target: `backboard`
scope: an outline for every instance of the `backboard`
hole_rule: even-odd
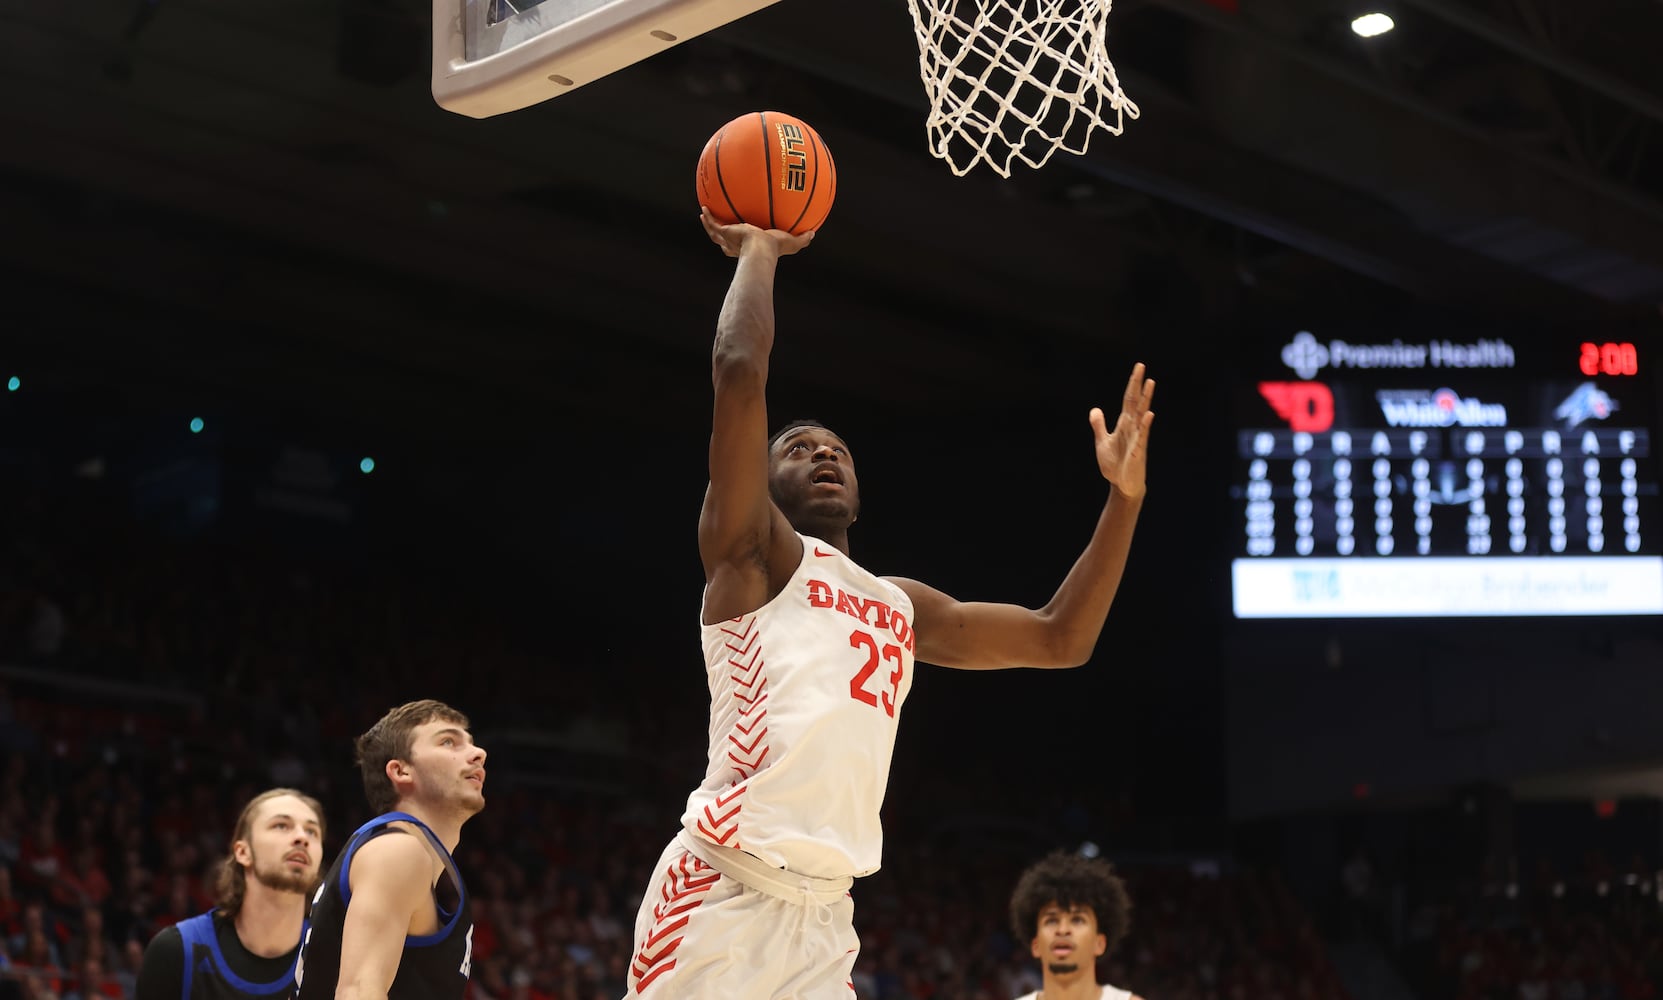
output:
[[[522,108],[564,94],[679,43],[772,4],[776,0],[433,0],[432,90],[436,101],[449,111],[482,119]]]
[[[1040,168],[1057,149],[1083,155],[1094,130],[1120,135],[1126,118],[1137,118],[1140,110],[1123,92],[1107,50],[1107,22],[1112,0],[907,0],[920,50],[920,73],[931,108],[926,124],[928,151],[962,175],[980,162],[1007,178],[1015,162]],[[777,0],[434,0],[432,93],[442,108],[480,119],[523,108],[571,91],[686,40],[771,5]]]

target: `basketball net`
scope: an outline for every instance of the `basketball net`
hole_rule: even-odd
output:
[[[962,176],[980,161],[1007,178],[1016,159],[1038,169],[1058,148],[1083,155],[1096,128],[1120,135],[1125,117],[1138,118],[1139,108],[1123,93],[1107,51],[1107,20],[1113,0],[908,0],[920,49],[920,73],[932,105],[926,126],[931,154],[947,161],[955,175]]]

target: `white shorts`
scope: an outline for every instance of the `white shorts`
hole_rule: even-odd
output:
[[[670,843],[659,860],[635,922],[635,950],[629,969],[626,999],[663,1000],[853,1000],[851,973],[859,950],[852,922],[853,902],[847,890],[853,879],[831,880],[812,879],[765,866],[753,857],[681,834]]]

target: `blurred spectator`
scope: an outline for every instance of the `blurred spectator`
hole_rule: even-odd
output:
[[[1663,940],[1663,910],[1660,906],[1658,871],[1634,870],[1619,874],[1602,858],[1590,857],[1579,875],[1555,876],[1550,869],[1537,867],[1528,881],[1480,881],[1467,888],[1438,891],[1423,887],[1424,900],[1411,913],[1400,958],[1409,982],[1430,1000],[1642,1000],[1655,997],[1663,979],[1659,942]]]
[[[345,832],[366,816],[349,753],[357,722],[387,710],[390,691],[414,691],[476,705],[484,692],[505,692],[475,712],[482,729],[535,735],[518,743],[494,740],[493,804],[472,823],[456,854],[476,894],[471,1000],[615,1000],[623,994],[641,888],[682,808],[689,779],[661,748],[702,746],[704,720],[635,689],[619,698],[617,680],[626,665],[567,662],[578,653],[538,632],[536,616],[512,615],[501,594],[411,567],[313,566],[293,551],[219,542],[164,542],[66,502],[8,524],[26,539],[35,578],[0,583],[0,646],[17,658],[54,657],[52,678],[0,681],[0,711],[28,724],[29,738],[0,741],[0,926],[22,1000],[87,1000],[131,996],[144,941],[209,907],[211,874],[239,805],[275,779],[316,795]],[[922,824],[944,818],[925,809],[885,817],[891,834],[885,869],[854,886],[862,948],[852,977],[859,1000],[1008,1000],[1039,987],[1034,961],[1006,927],[1008,891],[1020,869],[1043,852],[1035,842],[993,850],[973,838],[951,839]],[[1200,878],[1181,868],[1121,866],[1135,903],[1131,932],[1102,976],[1152,1000],[1345,1000],[1307,916],[1280,880],[1249,873]],[[1553,980],[1549,1000],[1638,1000],[1648,954],[1636,951],[1608,983]],[[1046,811],[1079,835],[1092,811],[1061,801]],[[974,803],[979,788],[967,780],[954,794]],[[73,526],[54,535],[53,518]]]

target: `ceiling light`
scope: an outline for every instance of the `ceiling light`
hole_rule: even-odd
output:
[[[1358,35],[1365,38],[1377,36],[1390,31],[1394,28],[1395,23],[1389,15],[1377,12],[1362,15],[1354,19],[1351,24],[1352,30]]]

